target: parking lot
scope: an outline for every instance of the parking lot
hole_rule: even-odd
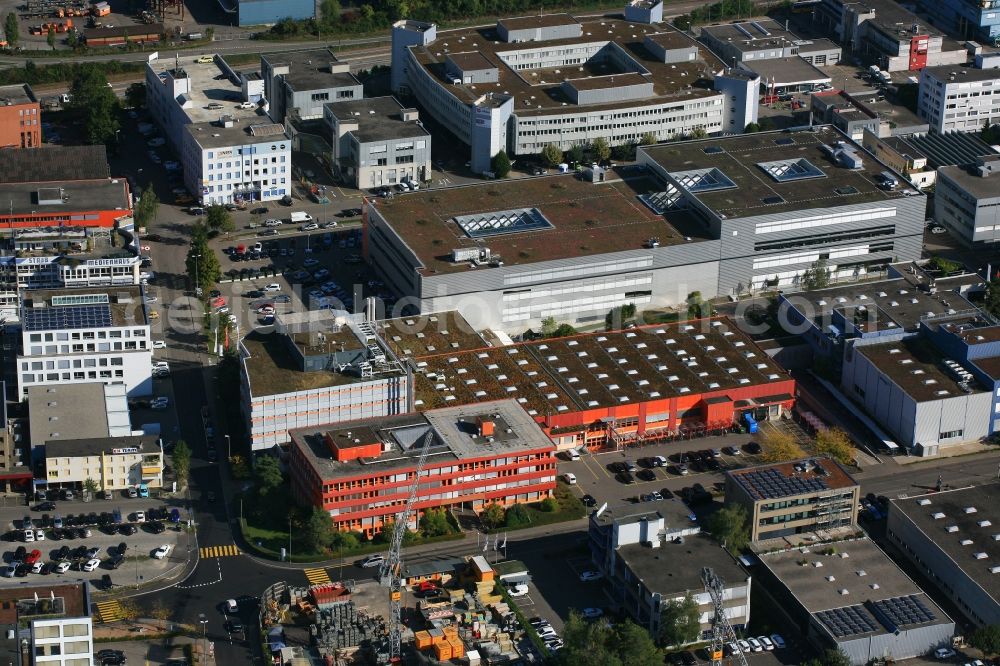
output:
[[[68,578],[90,580],[100,589],[107,589],[108,575],[112,586],[131,586],[151,581],[186,561],[189,555],[186,546],[177,553],[182,531],[171,519],[184,520],[180,510],[172,517],[175,508],[149,498],[128,498],[119,494],[110,500],[76,501],[58,501],[54,510],[35,502],[32,507],[4,508],[0,512],[7,530],[3,537],[3,566],[0,570],[0,585],[8,586],[34,583],[35,578]],[[162,558],[154,555],[163,545],[169,547]],[[26,529],[34,532],[31,542],[26,540]],[[32,525],[25,527],[29,517]],[[119,550],[124,543],[125,553]],[[36,557],[37,565],[31,570]]]

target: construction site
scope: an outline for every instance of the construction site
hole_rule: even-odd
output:
[[[493,566],[482,556],[474,556],[444,565],[438,571],[422,567],[421,573],[401,581],[399,626],[393,627],[386,586],[365,582],[346,581],[305,587],[278,583],[265,590],[261,598],[261,635],[274,662],[294,666],[307,666],[320,659],[324,664],[457,663],[471,666],[536,662],[540,657],[527,638]],[[398,654],[392,655],[394,638],[398,639]]]

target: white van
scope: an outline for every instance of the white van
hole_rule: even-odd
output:
[[[310,214],[301,211],[297,211],[290,214],[290,222],[293,223],[311,222],[313,218]]]
[[[579,460],[581,456],[577,449],[568,449],[565,453],[568,460],[572,461]]]
[[[566,483],[570,485],[574,485],[577,483],[577,479],[575,475],[571,473],[564,473],[562,476]]]

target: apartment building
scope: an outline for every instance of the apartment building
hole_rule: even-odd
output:
[[[682,136],[698,129],[711,134],[723,130],[723,96],[703,85],[724,68],[717,57],[689,37],[661,24],[642,24],[610,16],[578,19],[566,14],[501,19],[494,28],[453,31],[439,38],[436,24],[405,20],[394,23],[392,35],[392,91],[413,94],[432,118],[470,148],[472,170],[480,174],[489,170],[491,157],[502,149],[511,155],[536,155],[549,143],[564,150],[602,138],[612,145],[638,141],[648,132],[661,141]]]
[[[920,76],[918,111],[921,116],[926,118],[932,129],[939,133],[950,131],[978,132],[987,124],[991,125],[1000,123],[1000,69],[976,69],[952,66],[923,69]]]
[[[149,324],[141,286],[76,289],[42,289],[27,291],[20,309],[21,341],[16,363],[19,396],[24,400],[30,387],[84,381],[100,381],[104,383],[125,385],[128,396],[148,395],[152,390],[151,367],[152,353]]]
[[[673,600],[682,601],[689,593],[698,606],[701,633],[693,642],[708,640],[713,626],[714,605],[702,578],[704,569],[709,568],[723,583],[723,601],[727,620],[739,632],[749,624],[751,577],[730,554],[701,529],[694,515],[680,500],[672,499],[641,504],[641,508],[626,504],[608,507],[592,512],[589,518],[588,537],[592,564],[603,576],[600,583],[611,604],[649,632],[655,639],[659,634],[662,609]]]
[[[41,111],[39,103],[28,83],[0,86],[0,148],[36,148],[42,145],[41,132]]]
[[[217,57],[210,63],[191,56],[161,61],[151,57],[146,67],[147,108],[182,161],[185,187],[205,205],[280,199],[291,192],[291,142],[282,125],[273,123],[266,114],[265,103],[247,98],[248,89],[224,61]]]
[[[431,410],[381,419],[346,422],[333,427],[323,426],[291,431],[290,471],[293,496],[302,505],[319,507],[329,512],[337,529],[360,531],[371,537],[406,504],[413,484],[418,483],[416,467],[423,445],[430,447],[421,473],[410,527],[415,530],[422,510],[443,506],[460,506],[477,512],[490,503],[509,505],[520,502],[536,502],[550,496],[556,484],[556,462],[553,443],[514,399]]]
[[[162,488],[163,484],[163,472],[164,460],[161,442],[156,436],[130,436],[126,437],[105,437],[89,439],[80,438],[51,440],[44,444],[45,479],[49,488],[67,488],[81,490],[87,480],[93,480],[100,491],[120,491],[130,487]]]
[[[725,483],[726,502],[744,506],[750,519],[750,537],[752,542],[759,542],[836,527],[856,525],[860,486],[837,462],[827,458],[817,458],[777,464],[751,467],[727,472]]]
[[[263,95],[266,101],[268,115],[275,123],[283,123],[290,115],[299,120],[324,118],[324,107],[327,103],[363,99],[363,85],[351,72],[349,63],[339,61],[330,49],[310,49],[261,54],[260,73],[263,84]]]
[[[417,110],[403,107],[394,96],[379,97],[329,103],[324,106],[323,117],[331,135],[333,171],[349,186],[362,189],[390,186],[405,182],[421,183],[431,178],[431,135],[420,122]]]
[[[980,157],[972,164],[961,166],[949,166],[938,168],[938,175],[933,219],[950,230],[954,236],[967,245],[995,244],[1000,240],[1000,155],[994,154]]]
[[[963,46],[946,38],[944,34],[893,0],[822,0],[815,14],[816,21],[831,31],[846,53],[857,55],[889,72],[916,71],[935,66],[960,65],[967,60],[967,52]]]

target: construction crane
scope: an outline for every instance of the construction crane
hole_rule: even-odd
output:
[[[408,498],[402,510],[395,518],[394,529],[389,550],[379,572],[380,583],[389,588],[390,598],[390,610],[388,643],[386,651],[388,665],[401,662],[402,590],[402,566],[401,547],[415,503],[420,478],[433,438],[433,431],[429,431],[424,437],[421,443],[420,453],[414,477]]]
[[[710,596],[713,606],[712,633],[708,653],[713,665],[722,664],[725,643],[735,643],[738,638],[725,612],[724,599],[724,581],[709,567],[703,567],[701,576],[706,591]],[[735,658],[741,666],[748,666],[747,660],[741,651],[733,651],[730,656],[729,663]]]

